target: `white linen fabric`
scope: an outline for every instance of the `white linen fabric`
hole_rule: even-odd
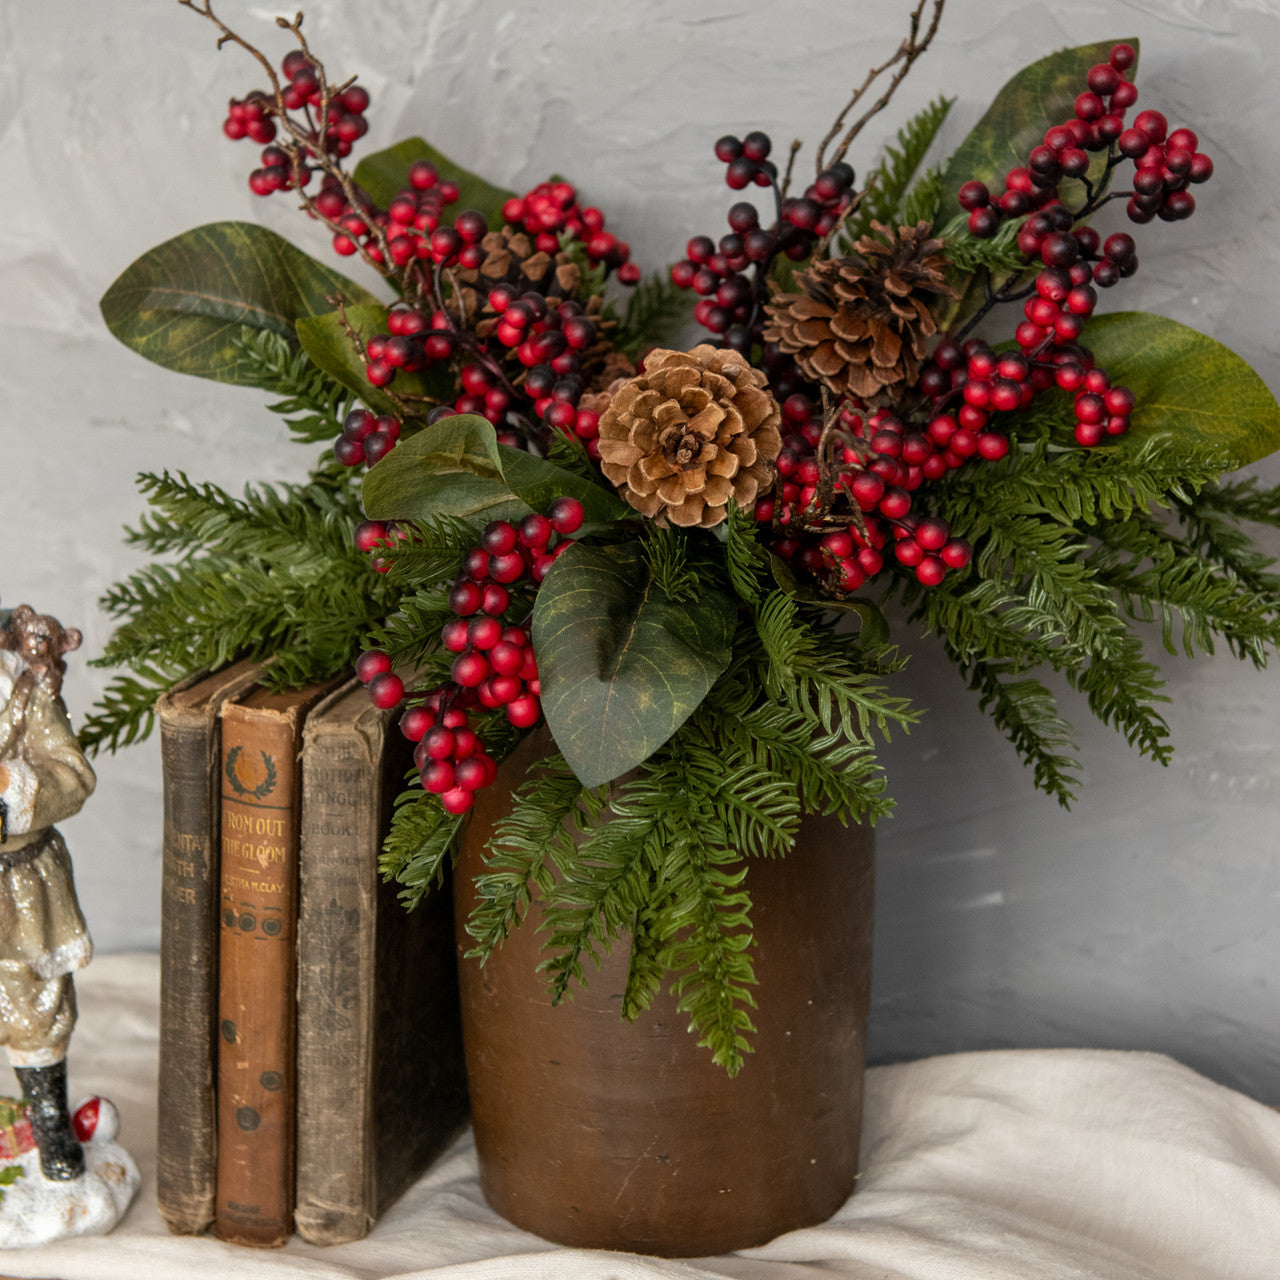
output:
[[[261,1252],[168,1234],[154,1205],[154,1114],[158,964],[152,955],[100,956],[80,979],[82,1018],[68,1055],[73,1095],[102,1092],[120,1107],[123,1143],[142,1168],[144,1189],[113,1235],[0,1254],[0,1276],[95,1280],[309,1277],[330,1280],[781,1280],[1266,1280],[1280,1278],[1280,1115],[1158,1054],[1046,1049],[969,1053],[874,1069],[869,1073],[859,1190],[830,1222],[733,1255],[684,1262],[556,1247],[507,1224],[482,1200],[470,1134],[464,1135],[389,1212],[365,1241],[323,1249],[293,1239],[283,1250]]]

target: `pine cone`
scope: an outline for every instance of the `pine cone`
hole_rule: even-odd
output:
[[[781,450],[780,409],[766,386],[765,374],[751,367],[741,355],[704,344],[687,353],[658,349],[646,355],[644,372],[624,384],[613,396],[598,425],[601,468],[629,504],[648,517],[683,526],[713,526],[726,518],[730,496],[745,508],[753,505],[760,490],[772,483],[773,463]]]
[[[581,282],[581,270],[565,252],[559,252],[553,256],[543,251],[535,251],[534,244],[524,232],[505,224],[500,229],[487,233],[479,244],[485,256],[478,268],[456,271],[467,316],[477,315],[485,309],[489,290],[499,283],[512,283],[522,290],[534,290],[549,298],[565,298],[573,296]],[[491,316],[479,322],[490,330],[497,324],[497,316]]]
[[[818,261],[795,277],[803,292],[777,295],[765,306],[769,319],[763,335],[793,357],[805,376],[828,387],[836,396],[850,396],[872,406],[896,404],[915,381],[930,338],[938,331],[933,308],[940,297],[958,297],[945,281],[944,241],[927,238],[930,227],[926,222],[894,231],[880,222],[871,223],[879,237],[863,236],[856,244],[853,256]]]

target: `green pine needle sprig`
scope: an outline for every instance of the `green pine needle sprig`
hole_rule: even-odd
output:
[[[692,302],[687,292],[676,287],[666,274],[656,273],[636,284],[631,290],[625,312],[614,337],[615,347],[633,361],[651,347],[667,347],[673,342],[691,315]]]
[[[263,678],[272,688],[292,688],[348,670],[367,631],[394,609],[395,589],[369,570],[367,557],[353,546],[352,533],[361,514],[355,489],[312,480],[306,484],[248,487],[239,499],[214,486],[167,473],[141,475],[138,483],[151,508],[127,535],[129,541],[154,555],[176,557],[171,563],[153,562],[107,590],[100,604],[118,623],[96,666],[129,666],[132,677],[117,677],[81,732],[86,749],[115,748],[146,736],[152,726],[154,697],[176,679],[247,657],[269,662]]]
[[[235,344],[240,353],[251,361],[255,371],[254,385],[283,398],[267,407],[281,416],[294,439],[302,443],[332,443],[341,432],[344,418],[354,404],[354,397],[349,390],[316,366],[304,351],[295,349],[283,336],[270,330],[243,326]],[[350,476],[350,469],[342,468]]]
[[[915,208],[904,207],[912,182],[955,99],[939,97],[916,114],[897,134],[897,145],[887,145],[882,159],[867,177],[865,194],[860,205],[846,222],[840,238],[843,253],[849,253],[858,239],[870,232],[873,220],[896,227],[907,220],[907,212],[921,213],[931,198],[935,213],[941,184],[928,174],[920,185],[929,184],[921,194],[913,193]],[[924,219],[932,222],[932,215]]]

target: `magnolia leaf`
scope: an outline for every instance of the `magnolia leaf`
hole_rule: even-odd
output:
[[[493,425],[479,415],[453,415],[428,426],[398,444],[366,473],[361,490],[365,514],[372,519],[412,519],[422,521],[444,515],[483,524],[496,519],[521,519],[531,511],[528,505],[512,493],[503,477]]]
[[[654,582],[640,547],[634,544],[600,547],[578,543],[556,559],[535,599],[532,634],[540,672],[542,709],[559,750],[584,786],[593,787],[613,780],[646,760],[674,734],[701,702],[729,663],[737,610],[734,601],[718,591],[706,591],[694,602],[674,605]]]
[[[457,165],[420,137],[410,137],[387,149],[364,157],[357,165],[354,176],[357,184],[365,190],[379,206],[385,208],[398,193],[408,187],[408,168],[414,161],[427,160],[437,169],[441,180],[456,182],[460,195],[456,210],[475,209],[484,215],[490,229],[497,229],[503,222],[501,211],[505,202],[515,196],[514,192],[499,188]]]
[[[512,493],[523,499],[532,510],[545,514],[556,498],[563,496],[575,498],[583,505],[585,524],[600,524],[628,518],[638,518],[637,512],[613,492],[546,459],[536,457],[526,451],[497,444],[497,457],[506,482]]]
[[[1091,319],[1085,338],[1099,365],[1109,373],[1113,384],[1131,388],[1136,400],[1129,431],[1112,448],[1136,449],[1154,437],[1163,437],[1172,456],[1203,461],[1206,455],[1220,455],[1224,471],[1242,467],[1280,449],[1280,405],[1265,383],[1244,359],[1214,339],[1173,320],[1143,312],[1121,312]]]
[[[879,646],[889,643],[891,633],[888,621],[880,607],[872,601],[859,597],[828,598],[801,584],[788,564],[774,553],[770,557],[773,578],[782,590],[800,603],[825,610],[858,614],[861,623],[859,635],[863,643],[869,646]]]
[[[1140,43],[1135,37],[1122,40],[1114,39],[1057,51],[1021,69],[1001,88],[992,104],[947,163],[942,180],[941,213],[947,219],[958,207],[956,196],[962,183],[976,178],[993,189],[993,195],[1003,191],[1003,179],[1010,169],[1025,166],[1031,149],[1041,144],[1045,131],[1074,115],[1074,99],[1087,88],[1086,75],[1093,65],[1106,62],[1115,43],[1128,43],[1137,51]],[[1095,153],[1090,172],[1105,165],[1105,153]],[[1126,74],[1134,80],[1137,63]]]
[[[938,208],[940,221],[946,223],[959,208],[957,194],[962,183],[976,179],[988,185],[994,199],[1003,192],[1005,175],[1013,168],[1025,166],[1031,149],[1041,144],[1045,131],[1074,115],[1074,99],[1086,89],[1087,72],[1094,64],[1106,62],[1115,43],[1126,42],[1137,51],[1140,43],[1135,37],[1121,41],[1111,40],[1060,50],[1021,69],[1001,89],[985,114],[957,149],[944,169]],[[947,306],[939,316],[943,328],[971,313],[982,292],[980,281],[969,281],[967,272],[956,282],[964,291],[963,298]],[[1093,153],[1088,176],[1095,182],[1105,167],[1105,152]],[[1069,195],[1082,189],[1077,181],[1067,181],[1062,190]],[[1136,61],[1126,76],[1134,80],[1137,68]]]
[[[241,222],[220,222],[198,227],[159,245],[137,258],[114,282],[101,299],[100,308],[108,329],[124,344],[150,360],[172,370],[239,385],[257,385],[255,363],[236,345],[244,328],[272,331],[296,345],[295,322],[331,310],[337,294],[358,305],[377,301],[367,291],[263,227]]]
[[[396,400],[368,381],[362,361],[344,329],[339,312],[329,310],[322,314],[300,318],[296,326],[297,337],[307,355],[316,366],[346,387],[376,412],[401,417],[403,413]],[[424,414],[432,404],[451,401],[454,395],[453,380],[444,366],[437,366],[424,375],[398,370],[392,386],[397,396],[425,401],[421,407]],[[376,302],[344,307],[348,323],[363,340],[387,330],[388,309]]]

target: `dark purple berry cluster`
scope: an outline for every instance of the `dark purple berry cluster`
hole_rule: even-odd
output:
[[[344,420],[342,433],[334,446],[334,455],[344,466],[356,466],[365,463],[372,465],[393,448],[400,438],[401,424],[397,419],[388,415],[375,415],[365,408],[356,408],[347,414]]]
[[[1144,109],[1126,128],[1124,114],[1137,102],[1138,89],[1125,75],[1137,59],[1133,47],[1121,43],[1112,48],[1108,62],[1096,64],[1087,74],[1087,89],[1075,98],[1073,117],[1047,130],[1041,143],[1030,150],[1026,165],[1007,172],[1004,192],[994,197],[985,184],[976,180],[965,183],[958,192],[960,206],[969,212],[969,231],[979,239],[995,235],[1004,219],[1059,205],[1059,185],[1066,179],[1086,179],[1090,164],[1089,152],[1108,152],[1108,174],[1121,156],[1134,160],[1135,172],[1126,212],[1132,221],[1143,224],[1158,216],[1172,222],[1192,215],[1196,202],[1187,187],[1212,177],[1213,161],[1198,150],[1198,137],[1190,128],[1169,132],[1167,119],[1158,111]],[[1095,204],[1093,196],[1076,219],[1092,211]]]
[[[1195,198],[1186,186],[1206,182],[1214,173],[1211,157],[1198,151],[1198,137],[1192,129],[1182,128],[1169,132],[1167,119],[1158,111],[1142,111],[1135,119],[1132,127],[1120,135],[1117,145],[1120,152],[1134,160],[1133,194],[1125,208],[1131,221],[1141,224],[1158,217],[1165,221],[1179,221],[1191,216],[1195,210]]]
[[[463,229],[442,226],[444,208],[459,201],[459,188],[455,182],[440,180],[436,167],[425,161],[414,162],[408,170],[408,185],[393,198],[384,212],[357,191],[362,200],[360,207],[353,207],[339,179],[327,174],[314,206],[318,213],[339,227],[333,238],[334,251],[347,257],[363,250],[374,264],[383,264],[388,258],[395,267],[404,267],[418,259],[430,263],[455,262],[464,244],[473,244],[485,233],[482,225],[478,235],[465,237],[470,222],[462,213]],[[470,221],[481,216],[473,213]],[[385,256],[381,244],[387,244]]]
[[[767,159],[772,144],[766,133],[754,131],[742,139],[726,135],[715,144],[716,157],[727,164],[725,182],[736,190],[754,184],[773,188],[777,215],[771,223],[762,225],[757,207],[747,200],[734,204],[728,214],[729,231],[717,241],[706,235],[692,237],[686,247],[686,257],[671,267],[671,279],[677,286],[699,294],[694,317],[726,346],[748,355],[753,345],[761,341],[766,281],[779,253],[798,261],[811,256],[818,241],[830,232],[850,201],[855,177],[853,169],[841,161],[824,170],[800,197],[783,198],[778,190],[776,167]]]

